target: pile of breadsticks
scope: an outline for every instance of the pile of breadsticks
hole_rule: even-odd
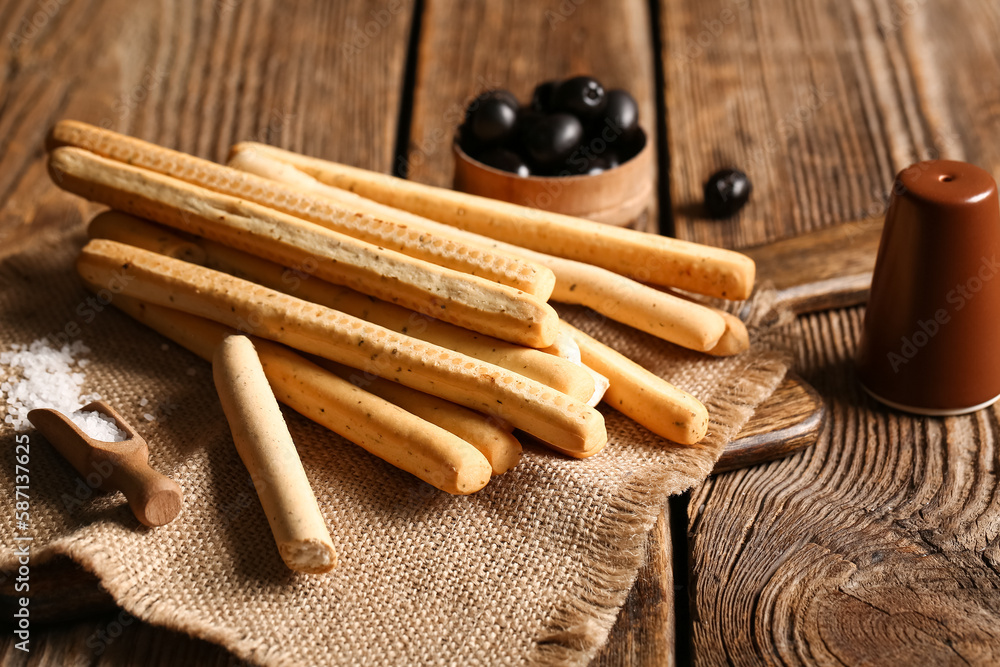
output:
[[[59,187],[114,209],[94,218],[76,268],[89,288],[99,292],[114,284],[113,305],[208,360],[234,331],[250,336],[276,399],[389,462],[450,493],[471,494],[518,462],[521,446],[512,434],[514,428],[569,456],[584,458],[598,453],[608,441],[603,416],[593,407],[600,399],[669,440],[690,445],[705,436],[709,419],[703,404],[561,320],[547,300],[586,305],[604,315],[690,349],[716,355],[734,354],[748,347],[747,331],[737,318],[649,284],[730,299],[748,298],[755,278],[753,261],[739,253],[585,221],[419,184],[255,144],[236,145],[227,167],[84,124],[60,122],[51,134],[50,173]]]

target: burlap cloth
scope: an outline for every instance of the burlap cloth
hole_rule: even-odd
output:
[[[79,504],[71,501],[77,475],[37,433],[29,430],[32,568],[61,553],[93,572],[122,607],[137,618],[219,643],[246,660],[266,665],[387,664],[586,664],[604,641],[643,561],[646,537],[667,497],[704,480],[728,442],[785,375],[788,346],[773,311],[758,302],[751,318],[752,350],[734,358],[714,359],[691,353],[579,309],[565,309],[567,319],[706,402],[712,419],[709,437],[698,447],[676,447],[603,405],[611,442],[600,455],[579,462],[527,443],[521,464],[470,497],[453,497],[439,491],[286,409],[285,415],[331,532],[341,563],[330,575],[294,575],[280,560],[247,473],[237,455],[212,382],[210,365],[110,307],[92,317],[71,264],[84,237],[78,233],[37,240],[32,249],[0,262],[0,349],[81,328],[78,337],[91,349],[85,391],[97,391],[137,427],[150,444],[152,465],[181,484],[186,498],[181,516],[165,527],[145,530],[133,517],[120,494],[95,496]],[[3,460],[0,477],[11,506],[14,469],[14,432],[0,423]],[[6,542],[16,533],[12,506],[0,514]],[[11,548],[3,549],[0,570],[16,567]]]

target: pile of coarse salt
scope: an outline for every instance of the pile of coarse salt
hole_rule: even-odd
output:
[[[112,418],[100,412],[78,410],[69,415],[71,419],[85,434],[94,439],[106,442],[119,442],[127,439],[127,434],[119,428],[116,421]]]
[[[58,349],[52,347],[47,339],[39,339],[29,345],[15,344],[9,350],[0,352],[0,378],[6,373],[6,380],[0,383],[0,392],[4,399],[4,404],[0,406],[5,424],[12,426],[17,431],[24,431],[31,425],[26,416],[30,410],[38,408],[51,408],[69,415],[88,403],[102,398],[97,394],[80,395],[85,379],[84,368],[90,363],[87,358],[76,359],[90,351],[80,340],[65,345]]]

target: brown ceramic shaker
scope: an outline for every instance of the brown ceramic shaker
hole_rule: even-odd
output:
[[[857,359],[860,380],[868,393],[885,404],[904,411],[929,415],[964,414],[990,405],[1000,397],[1000,208],[996,183],[988,172],[973,165],[957,161],[933,160],[915,164],[897,174],[880,244]]]

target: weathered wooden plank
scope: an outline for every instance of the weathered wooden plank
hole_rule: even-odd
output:
[[[776,301],[800,314],[864,304],[867,300],[874,266],[881,235],[883,219],[879,217],[866,220],[845,222],[771,243],[745,249],[746,254],[756,261],[757,283],[761,288],[774,288]]]
[[[689,518],[694,655],[698,664],[996,664],[1000,655],[996,535],[1000,529],[996,473],[997,409],[950,419],[920,419],[889,411],[867,400],[855,382],[852,361],[864,313],[858,308],[806,316],[798,322],[799,371],[828,401],[829,418],[818,445],[786,460],[714,477],[692,495]],[[965,0],[948,4],[787,0],[766,3],[662,1],[672,194],[677,235],[705,242],[744,246],[880,213],[894,173],[916,159],[938,156],[971,160],[1000,175],[996,110],[1000,90],[984,82],[1000,80],[1000,51],[993,36],[1000,25],[1000,11],[993,2]],[[745,212],[730,222],[701,221],[696,207],[702,181],[714,168],[731,164],[747,169],[756,190]]]
[[[0,145],[0,256],[14,251],[47,230],[75,228],[93,207],[56,189],[44,166],[44,135],[60,117],[84,120],[216,160],[224,160],[230,143],[257,140],[382,171],[392,168],[413,7],[413,0],[362,0],[283,3],[272,0],[214,0],[207,2],[104,0],[53,2],[26,0],[0,5]],[[133,664],[152,665],[237,664],[222,648],[133,621],[123,623],[117,612],[97,619],[51,627],[33,626],[31,654],[15,651],[9,631],[0,636],[0,662],[6,665]],[[114,641],[104,641],[97,633],[104,632]]]
[[[624,665],[653,665],[667,667],[675,665],[675,642],[674,595],[670,522],[666,512],[659,516],[648,538],[645,565],[640,569],[635,583],[612,629],[608,641],[591,663],[592,667],[618,667]]]
[[[44,228],[74,226],[87,205],[53,187],[44,169],[43,137],[56,119],[74,117],[215,160],[225,160],[229,145],[242,140],[256,140],[377,170],[391,170],[401,99],[401,88],[413,7],[412,1],[353,0],[349,2],[278,3],[273,0],[216,0],[206,3],[135,3],[122,0],[95,0],[90,3],[24,3],[4,17],[7,39],[20,35],[16,48],[0,50],[0,72],[5,78],[0,97],[0,240],[8,253]]]
[[[814,389],[791,372],[776,389],[773,394],[760,404],[754,415],[744,426],[736,438],[729,443],[713,470],[714,474],[751,466],[788,456],[802,448],[814,445],[818,439],[820,430],[825,420],[826,412],[822,398]]]

